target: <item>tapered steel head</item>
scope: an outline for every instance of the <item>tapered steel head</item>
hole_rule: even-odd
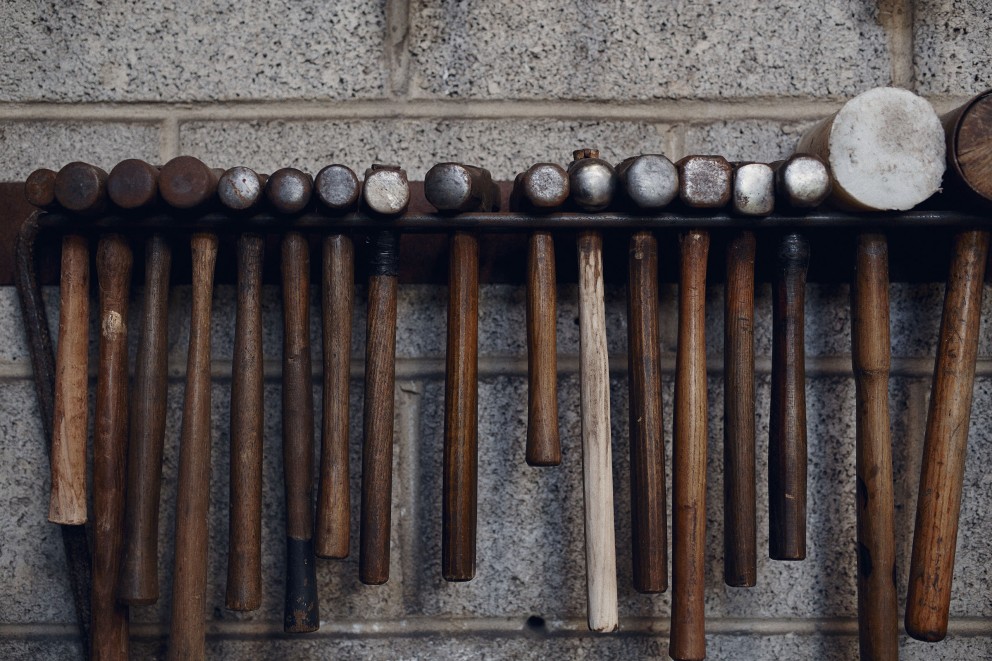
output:
[[[279,212],[287,214],[301,213],[309,204],[312,196],[313,182],[309,175],[295,168],[283,168],[271,174],[265,186],[265,196],[271,206]]]
[[[539,163],[532,166],[518,177],[515,183],[515,196],[528,206],[538,210],[550,210],[558,208],[564,205],[568,198],[570,191],[569,177],[567,171],[559,165],[551,163]]]
[[[317,198],[326,209],[341,213],[353,210],[357,205],[360,196],[361,184],[355,172],[346,166],[338,164],[332,164],[322,169],[315,178],[314,191]]]
[[[262,198],[264,187],[264,181],[261,175],[250,168],[242,166],[236,166],[226,171],[218,180],[217,193],[219,200],[224,207],[233,211],[246,211],[258,205]]]
[[[733,191],[733,208],[736,213],[753,216],[763,216],[771,214],[774,209],[775,193],[775,188],[774,184],[775,174],[770,165],[762,163],[747,163],[738,165],[734,170]]]
[[[473,211],[490,211],[499,201],[493,197],[496,193],[490,172],[482,168],[455,163],[441,163],[433,166],[427,173],[424,180],[424,189],[426,200],[441,212],[454,213]]]
[[[724,207],[730,202],[732,191],[733,166],[722,156],[694,155],[683,158],[676,164],[679,175],[679,194],[681,201],[689,207],[698,208],[717,208]]]
[[[575,206],[585,211],[601,211],[610,205],[616,193],[618,180],[615,170],[610,164],[603,160],[598,158],[599,150],[591,149],[581,149],[573,152],[573,159],[568,168],[570,192],[570,199]]]
[[[828,166],[820,157],[809,154],[795,154],[786,160],[775,164],[776,170],[776,186],[779,198],[786,204],[794,208],[812,208],[820,205],[829,197],[832,189],[831,175]]]
[[[123,209],[136,209],[148,206],[154,203],[158,196],[158,187],[159,169],[140,159],[127,159],[119,163],[111,170],[107,180],[107,192],[112,202],[117,206]]]
[[[56,201],[66,210],[78,213],[93,213],[103,208],[106,200],[106,184],[107,174],[101,169],[89,164],[80,162],[73,162],[62,168],[56,175],[54,192]]]
[[[38,169],[31,173],[25,181],[25,198],[30,204],[43,209],[52,208],[55,204],[55,183],[57,175],[55,171],[48,169]]]
[[[679,190],[679,178],[677,168],[666,156],[655,154],[646,154],[626,159],[617,166],[617,173],[620,179],[623,194],[635,207],[645,210],[661,209],[667,206],[677,197]]]
[[[406,172],[397,166],[375,164],[366,171],[364,184],[362,190],[362,198],[365,206],[370,212],[382,215],[397,215],[405,212],[410,200],[410,190]]]
[[[206,203],[215,195],[220,173],[210,168],[197,158],[190,156],[180,156],[171,160],[162,167],[159,174],[159,191],[164,203],[178,209],[191,209]]]

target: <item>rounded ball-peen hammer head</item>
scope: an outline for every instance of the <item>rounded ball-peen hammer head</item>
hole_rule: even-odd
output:
[[[183,210],[196,208],[206,203],[215,195],[218,180],[222,172],[210,168],[197,158],[190,156],[180,156],[171,160],[163,166],[159,174],[159,192],[164,202],[170,206]]]
[[[142,208],[152,205],[158,197],[158,189],[159,169],[140,159],[127,159],[119,163],[111,170],[107,180],[107,189],[108,195],[113,203],[120,208],[129,210]]]
[[[271,174],[265,186],[265,196],[271,206],[280,213],[291,214],[299,213],[305,210],[309,204],[312,196],[313,184],[311,176],[295,168],[283,168]]]
[[[104,208],[106,199],[106,187],[107,173],[93,165],[81,162],[73,162],[62,168],[56,175],[54,191],[55,198],[59,205],[69,211],[77,213],[96,213]]]
[[[254,169],[243,166],[236,166],[225,171],[218,181],[217,192],[218,199],[224,207],[233,211],[246,211],[254,208],[258,205],[262,198],[266,180],[266,176],[258,174]]]
[[[573,160],[568,167],[571,202],[582,211],[600,211],[608,207],[613,201],[618,185],[618,177],[612,165],[599,158],[598,149],[580,149],[573,152]]]
[[[765,216],[773,213],[775,200],[775,173],[770,165],[763,163],[742,163],[735,166],[733,181],[733,209],[737,214],[753,216]]]
[[[634,207],[641,210],[652,210],[664,208],[677,197],[679,190],[679,177],[677,167],[666,157],[659,154],[645,154],[626,159],[617,165],[616,169],[624,197],[631,202]]]
[[[440,163],[433,166],[425,175],[424,191],[427,201],[443,213],[459,213],[473,211],[490,211],[499,206],[499,193],[488,170],[478,167],[455,163]]]
[[[30,204],[43,209],[50,209],[56,205],[55,192],[55,183],[57,175],[55,171],[45,168],[36,170],[29,175],[25,182],[25,198]]]
[[[380,215],[392,216],[401,214],[406,210],[410,200],[410,189],[406,173],[398,166],[375,164],[366,171],[364,184],[362,188],[362,198],[364,206],[372,213]]]
[[[338,213],[342,213],[353,210],[357,205],[361,192],[361,184],[355,172],[346,166],[339,164],[333,164],[325,167],[315,176],[314,191],[317,198],[326,210]]]
[[[819,206],[830,196],[832,189],[832,182],[829,168],[823,159],[811,154],[795,154],[783,161],[774,163],[770,166],[775,170],[775,186],[779,199],[787,206],[797,209],[807,209]]]

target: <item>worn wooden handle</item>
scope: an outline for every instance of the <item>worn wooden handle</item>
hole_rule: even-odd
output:
[[[526,462],[533,466],[555,466],[561,464],[561,452],[558,423],[557,384],[557,303],[554,240],[549,232],[534,232],[529,239],[527,289],[528,389],[528,417],[526,451]]]
[[[600,232],[584,231],[578,237],[581,408],[585,519],[588,626],[593,631],[608,632],[618,629],[617,587],[612,474],[609,375],[602,262],[602,238]]]
[[[319,616],[313,531],[312,493],[314,445],[314,417],[309,323],[309,250],[306,238],[300,232],[288,232],[283,238],[281,259],[284,323],[283,374],[283,451],[286,511],[287,556],[284,631],[295,633],[315,631],[319,628]]]
[[[693,660],[705,658],[705,631],[704,608],[706,523],[707,401],[705,330],[705,291],[709,236],[707,232],[695,230],[681,236],[678,339],[677,344],[674,425],[673,476],[673,521],[672,616],[669,654],[674,660]]]
[[[88,427],[88,351],[89,329],[89,250],[86,238],[72,233],[63,237],[62,248],[59,334],[56,362],[53,430],[51,446],[51,494],[48,518],[50,522],[67,525],[81,525],[87,521],[87,505],[86,458]]]
[[[211,303],[218,241],[216,234],[196,233],[191,238],[192,260],[192,304],[185,394],[180,443],[176,505],[175,562],[168,657],[172,661],[182,661],[205,658],[205,627],[211,434],[211,404],[210,349]]]
[[[451,236],[449,263],[449,291],[446,364],[442,526],[442,574],[447,581],[466,581],[474,578],[476,561],[477,497],[478,451],[477,447],[478,417],[478,239],[468,232],[457,232]]]
[[[364,434],[362,468],[362,497],[360,528],[360,580],[367,584],[383,584],[389,579],[392,479],[393,433],[398,255],[398,237],[390,232],[380,232],[374,236],[368,291],[364,415]]]
[[[158,528],[167,399],[168,311],[169,276],[171,265],[171,246],[161,234],[154,234],[147,240],[145,248],[145,286],[141,322],[140,339],[137,349],[130,418],[131,422],[127,469],[127,505],[125,515],[125,550],[118,598],[125,604],[144,605],[156,602],[159,595],[158,572]]]
[[[971,230],[956,235],[945,298],[925,436],[905,623],[907,632],[916,639],[939,642],[946,634],[950,602],[955,552],[979,333],[983,285],[990,235],[988,230]]]
[[[246,233],[238,237],[237,250],[238,283],[231,393],[229,543],[227,567],[226,605],[229,609],[243,611],[258,609],[261,604],[261,538],[264,417],[261,291],[264,253],[264,241],[261,235]]]
[[[724,580],[728,586],[747,587],[756,585],[757,574],[756,561],[755,390],[754,336],[754,292],[755,236],[752,231],[741,231],[732,238],[727,248],[724,326]]]
[[[803,560],[806,555],[806,505],[807,459],[804,344],[804,302],[806,273],[809,259],[809,245],[805,237],[795,232],[785,236],[779,244],[777,271],[773,301],[773,343],[768,477],[769,495],[769,556],[777,560]]]
[[[662,593],[668,588],[667,565],[667,527],[665,471],[665,449],[662,420],[661,375],[658,300],[658,255],[657,240],[651,232],[638,232],[630,238],[628,256],[628,351],[630,453],[633,583],[636,590],[647,593]]]
[[[91,626],[91,659],[126,659],[128,655],[128,607],[117,602],[124,534],[125,462],[127,454],[128,370],[127,328],[129,289],[133,254],[127,242],[121,235],[109,234],[100,239],[97,255],[97,270],[100,292],[100,324],[98,373],[93,450],[93,493],[94,527]]]
[[[892,457],[888,400],[888,383],[890,364],[889,295],[887,240],[883,234],[863,233],[858,236],[855,277],[852,289],[852,358],[856,388],[856,430],[857,517],[858,561],[858,608],[860,655],[861,660],[894,660],[898,658],[898,639],[899,635],[895,573],[894,505]]]
[[[352,239],[348,236],[338,234],[326,237],[323,244],[323,358],[324,364],[323,417],[320,473],[316,520],[316,554],[321,557],[344,558],[348,556],[350,543],[349,396],[353,297],[354,293],[354,256]]]

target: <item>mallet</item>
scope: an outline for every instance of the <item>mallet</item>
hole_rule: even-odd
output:
[[[644,230],[632,234],[628,248],[628,285],[627,289],[630,458],[633,586],[640,592],[659,593],[668,589],[668,574],[665,456],[663,429],[658,298],[658,246],[654,232]],[[635,211],[648,212],[663,209],[678,196],[679,182],[677,168],[666,156],[649,154],[626,159],[616,167],[623,200]]]
[[[583,230],[578,236],[580,363],[583,473],[584,483],[588,626],[592,631],[610,632],[618,629],[617,588],[611,449],[609,374],[602,261],[602,234],[595,230]],[[605,209],[613,202],[618,182],[614,168],[599,157],[598,149],[575,150],[569,168],[571,204],[582,211],[593,212]]]
[[[467,231],[456,231],[451,235],[449,251],[449,296],[447,328],[442,528],[442,576],[449,581],[466,581],[474,578],[476,566],[478,439],[478,241],[475,234]],[[432,167],[424,177],[425,199],[442,213],[453,214],[470,211],[493,211],[499,208],[499,192],[487,170],[457,163],[440,163]]]

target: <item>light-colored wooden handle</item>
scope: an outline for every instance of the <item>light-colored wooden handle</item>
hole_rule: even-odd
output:
[[[168,659],[172,661],[196,660],[205,658],[205,633],[211,433],[210,323],[213,282],[218,242],[216,234],[198,233],[191,237],[192,259],[192,302],[185,396],[181,431],[177,483],[175,545],[175,561]]]
[[[88,404],[89,274],[89,252],[87,239],[78,235],[68,234],[63,238],[62,247],[59,334],[56,364],[53,431],[51,450],[51,494],[48,518],[51,522],[66,525],[81,525],[87,521],[86,464]]]
[[[585,518],[588,625],[592,631],[609,632],[618,629],[617,583],[614,521],[609,396],[609,374],[602,262],[602,237],[598,232],[586,231],[579,234],[578,243],[581,405]]]
[[[858,574],[858,608],[860,655],[861,660],[892,661],[898,658],[898,638],[899,634],[895,574],[894,502],[888,388],[890,361],[890,346],[887,241],[883,234],[862,233],[858,239],[855,280],[852,289],[852,358],[856,388],[856,443]]]
[[[905,621],[906,631],[916,639],[934,642],[944,638],[947,628],[969,424],[976,363],[983,285],[990,235],[988,230],[971,230],[958,234],[955,241],[945,298],[925,436]]]
[[[673,527],[672,616],[669,656],[678,660],[696,660],[705,658],[704,587],[705,583],[707,423],[707,400],[705,326],[706,265],[709,246],[709,234],[704,231],[689,231],[681,237],[681,260],[679,294],[679,320],[676,365],[675,411],[673,466]]]

